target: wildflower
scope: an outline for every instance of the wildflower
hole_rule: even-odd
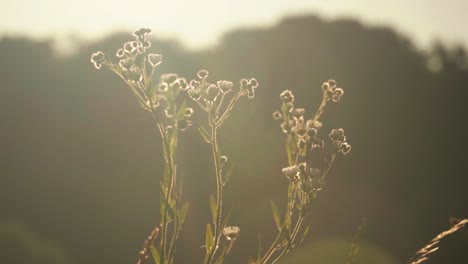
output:
[[[100,69],[102,66],[102,65],[106,63],[105,56],[103,52],[99,51],[97,52],[92,54],[91,59],[91,61],[96,69]]]
[[[244,88],[247,92],[248,98],[252,99],[255,95],[255,90],[258,86],[258,82],[256,79],[252,78],[250,80],[242,79],[241,82],[241,90],[244,90]]]
[[[344,130],[341,128],[337,129],[332,129],[331,133],[329,135],[330,139],[335,142],[343,142],[347,139],[346,138],[344,135]]]
[[[282,100],[286,103],[290,102],[294,102],[294,97],[293,93],[289,90],[284,90],[280,95],[281,100]]]
[[[232,88],[233,87],[233,83],[229,81],[221,80],[217,82],[218,87],[220,88],[223,93],[229,92]]]
[[[204,70],[199,70],[201,71],[198,71],[197,75],[200,79],[204,79],[207,78],[208,74],[209,74],[208,71]]]
[[[223,235],[227,237],[225,238],[230,241],[232,241],[236,240],[240,233],[240,228],[236,226],[226,226],[228,227],[224,227],[222,231]]]
[[[162,55],[158,54],[148,54],[148,61],[152,67],[156,67],[158,65],[162,62]]]
[[[186,91],[189,87],[185,78],[179,78],[177,81],[179,85],[181,90]]]
[[[346,142],[344,142],[340,144],[340,148],[339,150],[342,154],[347,155],[351,150],[351,145]]]
[[[200,89],[191,87],[188,91],[189,96],[194,100],[197,101],[200,99],[201,95],[201,91]]]
[[[218,95],[220,90],[216,85],[212,84],[210,85],[209,85],[206,91],[205,95],[205,99],[209,101],[215,101]]]
[[[140,28],[140,29],[134,32],[134,36],[140,41],[144,41],[145,40],[147,35],[152,32],[150,31],[152,30],[145,28]]]
[[[138,46],[136,41],[130,41],[132,42],[128,42],[124,43],[123,48],[123,49],[125,52],[130,54],[134,52]]]
[[[334,102],[338,102],[341,98],[344,92],[343,89],[339,88],[336,88],[333,93],[332,97],[332,101]]]

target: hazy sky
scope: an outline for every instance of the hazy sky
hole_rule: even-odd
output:
[[[389,1],[357,0],[353,1],[349,0],[232,0],[202,0],[194,1],[170,0],[166,1],[154,0],[81,0],[77,1],[63,0],[0,0],[0,36],[9,35],[28,35],[41,38],[55,38],[76,35],[85,40],[98,38],[118,30],[132,31],[141,27],[151,28],[160,37],[181,39],[187,47],[198,48],[215,43],[217,39],[224,31],[241,26],[264,26],[273,25],[286,15],[314,13],[328,19],[340,17],[355,17],[366,23],[392,25],[399,31],[408,35],[412,35],[417,44],[426,46],[437,37],[449,43],[462,43],[468,47],[468,0],[395,0]]]

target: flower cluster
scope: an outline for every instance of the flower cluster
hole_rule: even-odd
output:
[[[101,69],[102,65],[108,65],[111,69],[117,73],[125,80],[132,83],[140,83],[146,73],[142,67],[138,66],[147,61],[153,69],[162,62],[162,56],[159,54],[148,54],[145,58],[145,53],[151,46],[151,42],[146,38],[151,32],[151,30],[143,28],[134,32],[135,40],[124,43],[122,47],[116,51],[116,56],[120,59],[116,65],[106,58],[104,53],[100,51],[95,53],[91,57],[91,61],[96,69]]]
[[[226,239],[231,241],[236,240],[240,233],[240,228],[236,226],[226,226],[228,227],[224,227],[222,231],[223,235],[227,238]]]
[[[311,119],[305,120],[304,116],[305,112],[305,108],[295,108],[294,103],[294,94],[289,90],[285,90],[280,95],[282,102],[282,111],[276,111],[272,114],[274,119],[283,121],[280,126],[283,133],[292,136],[297,143],[298,150],[311,149],[324,146],[324,141],[317,138],[317,134],[322,125],[318,120]],[[305,154],[305,151],[300,153]]]
[[[189,97],[195,101],[207,112],[216,111],[216,115],[223,103],[226,95],[232,91],[234,85],[232,81],[220,80],[215,83],[210,83],[206,80],[209,74],[207,70],[200,70],[197,74],[198,78],[191,81],[189,85],[188,92]],[[232,106],[239,97],[246,95],[250,98],[253,98],[255,94],[255,90],[258,86],[257,80],[253,78],[249,79],[240,79],[240,89],[234,97],[234,99],[227,108],[225,113],[230,112]]]
[[[332,129],[331,133],[329,134],[329,138],[332,140],[333,144],[336,148],[336,152],[340,152],[345,155],[349,153],[351,150],[351,146],[350,144],[346,142],[346,138],[344,134],[344,130],[341,128],[337,129]]]
[[[331,100],[334,102],[338,102],[341,98],[344,92],[342,88],[337,88],[335,80],[328,80],[328,81],[323,83],[322,86],[322,90],[327,100]]]

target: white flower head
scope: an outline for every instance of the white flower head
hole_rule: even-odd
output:
[[[225,237],[226,235],[226,239],[231,241],[236,240],[240,233],[240,228],[236,226],[228,226],[224,228],[223,228],[222,232]]]

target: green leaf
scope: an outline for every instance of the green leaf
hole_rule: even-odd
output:
[[[179,217],[180,225],[184,225],[183,224],[186,218],[189,206],[189,204],[187,201],[182,207],[180,211]]]
[[[186,108],[186,100],[184,100],[181,105],[176,115],[176,120],[178,120],[184,115]]]
[[[277,206],[276,205],[273,201],[271,201],[271,205],[274,218],[276,225],[276,226],[279,232],[282,228],[280,227],[282,227],[280,218]]]
[[[310,229],[309,230],[309,226],[307,226],[304,231],[302,237],[302,238],[299,243],[302,243],[306,237]]]
[[[151,252],[154,260],[156,264],[160,264],[161,262],[158,250],[157,249],[154,245],[151,245]]]
[[[214,243],[214,239],[212,231],[211,226],[210,224],[207,224],[206,233],[205,244],[206,242],[206,251],[208,255],[211,251],[213,247]]]
[[[223,185],[227,183],[230,179],[233,173],[235,165],[236,165],[236,162],[233,162],[230,166],[230,167],[227,172],[225,176],[224,177],[223,181]]]
[[[163,142],[162,146],[163,150],[163,155],[166,162],[169,162],[169,156],[167,150],[168,149],[167,146],[168,146],[167,141],[167,137],[165,137],[164,139],[163,137],[162,144]]]
[[[217,205],[214,197],[212,196],[214,195],[210,195],[210,207],[212,215],[213,223],[216,224],[217,222]]]

